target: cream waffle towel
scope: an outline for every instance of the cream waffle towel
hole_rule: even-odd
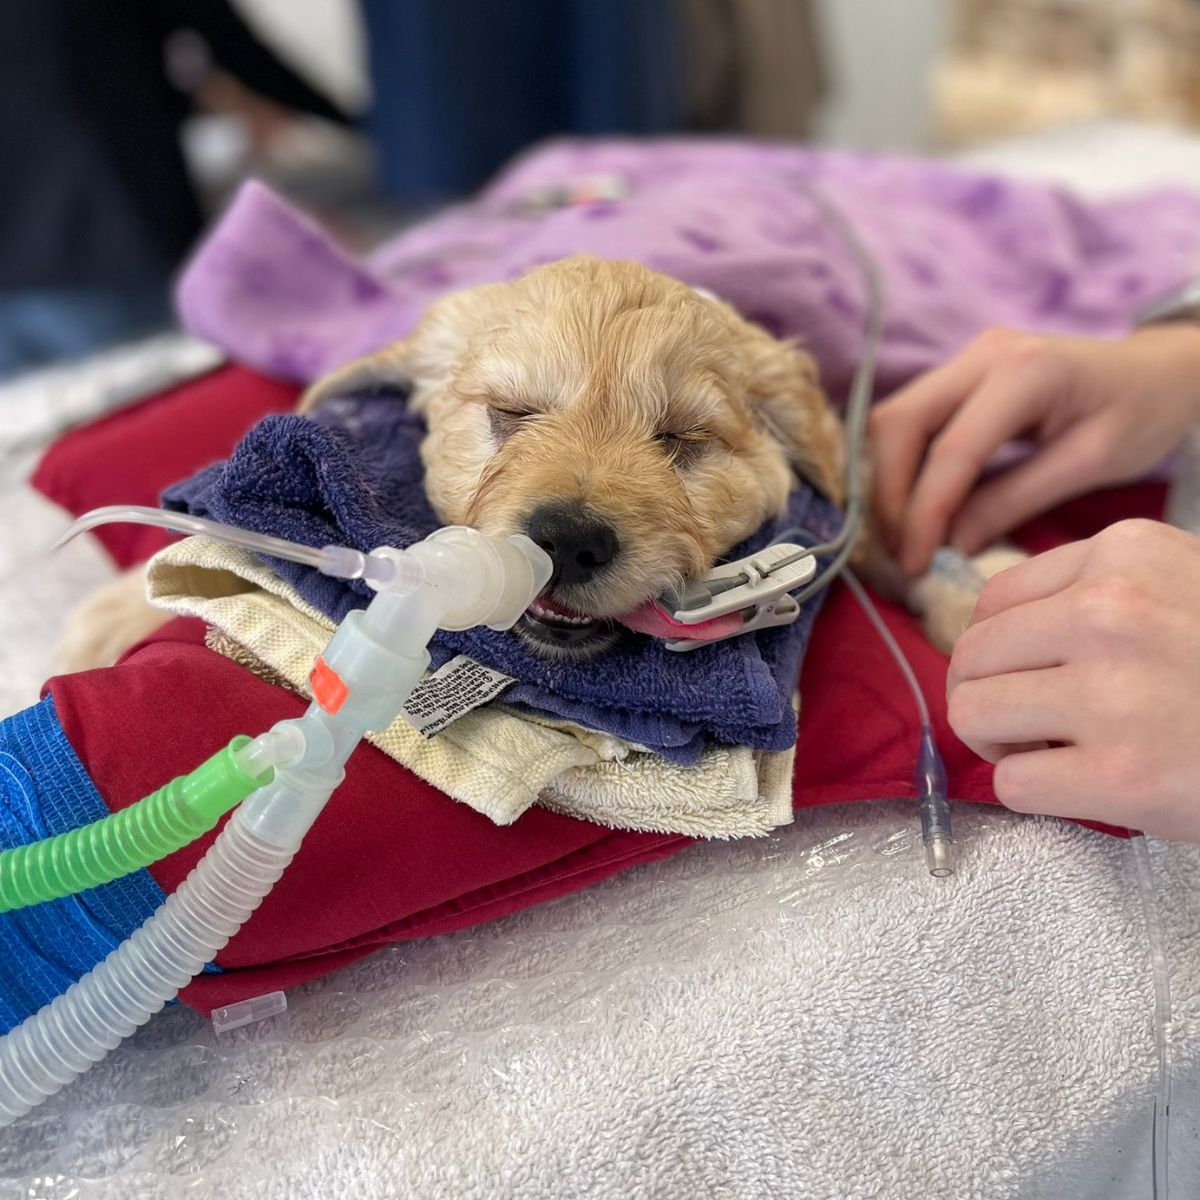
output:
[[[670,763],[645,749],[567,722],[528,717],[495,703],[464,714],[436,736],[424,737],[402,718],[367,740],[435,787],[501,824],[510,824],[534,802],[562,813],[615,828],[723,838],[762,835],[790,821],[792,752],[761,753],[742,747],[712,747],[690,768]],[[205,537],[191,537],[163,551],[150,562],[147,593],[152,603],[173,613],[198,617],[219,633],[210,644],[234,659],[305,694],[312,663],[328,642],[334,625],[251,554]]]

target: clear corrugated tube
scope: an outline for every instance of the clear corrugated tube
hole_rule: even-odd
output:
[[[241,810],[236,811],[209,852],[160,910],[100,964],[42,1010],[25,1021],[0,1041],[0,1124],[7,1125],[68,1084],[143,1024],[212,960],[250,916],[290,862],[297,846],[273,845],[246,830]]]
[[[485,622],[495,629],[510,626],[545,585],[553,567],[547,555],[526,538],[494,539],[472,530],[442,530],[408,552],[386,551],[362,557],[379,566],[384,587],[365,611],[356,610],[343,621],[316,665],[324,689],[297,722],[282,722],[253,743],[235,750],[241,769],[254,776],[276,763],[273,780],[252,793],[235,811],[208,852],[180,887],[143,925],[87,975],[0,1040],[0,1126],[8,1125],[72,1081],[138,1028],[199,973],[241,928],[288,866],[305,835],[342,779],[344,765],[366,730],[387,728],[429,663],[426,645],[439,623],[455,628]]]

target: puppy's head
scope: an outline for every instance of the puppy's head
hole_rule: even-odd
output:
[[[572,257],[544,266],[510,283],[479,286],[437,302],[408,340],[319,381],[303,398],[302,411],[332,396],[379,388],[411,389],[411,402],[427,418],[428,434],[422,449],[428,496],[440,518],[495,534],[526,533],[548,551],[556,566],[550,589],[525,615],[517,632],[546,655],[580,658],[605,650],[617,638],[616,622],[690,575],[707,571],[720,556],[783,510],[796,468],[837,499],[841,451],[837,425],[821,394],[810,356],[741,319],[733,309],[634,263]]]

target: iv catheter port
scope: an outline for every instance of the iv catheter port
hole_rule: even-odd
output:
[[[942,834],[934,834],[924,843],[925,855],[929,874],[936,878],[949,878],[955,874],[955,858],[953,844],[949,836]]]

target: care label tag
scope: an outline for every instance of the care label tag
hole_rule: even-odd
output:
[[[424,737],[431,738],[466,713],[491,701],[516,680],[512,677],[488,667],[464,655],[458,655],[422,680],[412,692],[403,706],[403,715]]]

